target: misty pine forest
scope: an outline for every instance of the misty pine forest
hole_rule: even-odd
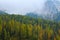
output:
[[[28,16],[17,15],[13,14],[9,15],[11,14],[7,14],[3,12],[2,13],[4,14],[0,14],[0,40],[60,40],[60,22],[50,21],[52,20],[46,20],[39,18],[35,19],[37,18],[33,18]]]
[[[16,8],[16,9],[18,9],[18,10],[15,10],[15,6],[13,4],[15,4],[16,5],[16,7],[19,6],[19,7],[22,6],[23,4],[20,4],[20,6],[15,4],[17,1],[19,4],[20,2],[18,2],[19,0],[18,1],[16,0],[12,3],[12,0],[11,1],[9,0],[9,1],[7,0],[6,1],[3,1],[3,2],[1,1],[0,5],[1,4],[0,7],[3,7],[2,5],[4,5],[5,2],[7,3],[7,5],[3,6],[6,7],[5,9],[7,8],[8,10],[6,11],[6,10],[4,10],[4,9],[0,8],[0,40],[60,40],[60,1],[57,1],[57,0],[48,0],[44,3],[44,6],[43,9],[38,12],[35,11],[34,12],[26,12],[26,14],[24,14],[24,11],[19,10],[19,8]],[[13,11],[13,8],[15,11],[20,11],[23,12],[21,14],[18,14],[16,13],[14,14],[14,13],[11,14],[9,12],[6,12],[9,11],[9,9],[11,9],[10,12],[12,11],[15,12]],[[25,4],[26,2],[24,3],[25,5],[24,7],[27,7],[27,8],[25,9],[25,8],[22,8],[22,7],[20,9],[22,9],[26,11],[26,9],[28,10],[29,8],[32,7],[29,3],[30,1],[28,2],[27,0],[27,4],[29,4],[30,6],[28,6],[28,7],[26,6],[26,4]],[[36,6],[37,7],[38,3],[36,3],[37,5],[34,6],[32,6],[35,7]],[[9,3],[12,3],[12,4],[9,4]],[[23,13],[24,15],[21,15]],[[8,2],[6,2],[6,1],[8,1]],[[35,1],[33,1],[34,3]],[[38,2],[37,0],[36,2]],[[10,5],[8,6],[8,4]],[[40,6],[42,6],[42,4]],[[31,2],[33,4],[32,2]],[[32,9],[32,10],[34,10]],[[32,1],[32,0],[31,0]],[[16,1],[16,2],[15,1]],[[3,2],[4,2],[4,3]],[[14,3],[15,2],[15,3]],[[3,4],[2,3],[3,3]],[[13,7],[12,6],[13,6]],[[10,7],[11,7],[11,8]],[[14,8],[13,7],[14,7]],[[36,8],[37,9],[37,8]],[[2,9],[2,10],[1,9]]]

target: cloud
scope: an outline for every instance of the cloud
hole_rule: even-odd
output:
[[[0,0],[0,10],[5,10],[9,13],[14,13],[18,14],[16,13],[22,14],[26,14],[28,12],[32,12],[42,8],[45,1],[46,0]]]

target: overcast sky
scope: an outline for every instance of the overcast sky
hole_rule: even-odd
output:
[[[4,10],[11,14],[13,13],[18,14],[25,14],[29,12],[34,12],[40,10],[42,8],[45,1],[46,0],[0,0],[0,10]]]

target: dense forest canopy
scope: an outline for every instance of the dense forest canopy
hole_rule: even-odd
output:
[[[60,22],[55,22],[50,20],[46,20],[39,18],[35,18],[27,16],[19,15],[12,14],[8,14],[3,12],[3,13],[4,14],[0,13],[0,40],[60,40]]]

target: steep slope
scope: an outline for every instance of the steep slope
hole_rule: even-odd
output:
[[[60,13],[58,5],[59,3],[60,5],[59,1],[55,0],[47,0],[45,3],[44,7],[41,13],[41,15],[40,15],[33,13],[28,13],[28,16],[36,18],[40,18],[48,20],[59,21],[60,21]]]
[[[60,23],[57,23],[52,21],[39,19],[31,18],[27,16],[17,15],[3,15],[5,16],[1,15],[0,18],[0,39],[3,40],[39,40],[37,39],[42,40],[40,39],[45,40],[51,40],[58,39],[59,40],[60,38]],[[58,36],[58,37],[57,38],[57,36]]]
[[[28,16],[35,18],[39,18],[38,14],[36,14],[32,12],[28,13],[25,15]]]
[[[53,0],[48,0],[48,2],[47,0],[43,9],[43,12],[41,12],[45,15],[44,16],[43,18],[48,19],[55,20],[58,12],[58,9],[56,7],[56,5],[55,5]]]
[[[60,1],[54,0],[56,1],[54,1],[56,6],[59,12],[60,10]]]
[[[31,12],[29,13],[28,13],[24,16],[28,16],[36,19],[40,18],[43,19],[42,15],[38,15],[37,13]]]

